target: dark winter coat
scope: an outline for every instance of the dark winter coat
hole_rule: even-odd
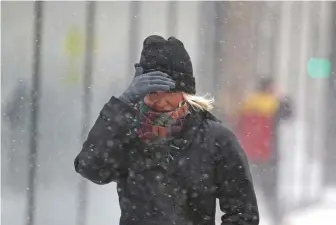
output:
[[[259,225],[259,219],[257,203],[246,157],[232,132],[215,119],[209,112],[195,112],[187,117],[181,135],[171,144],[164,147],[151,146],[141,142],[135,135],[132,125],[138,112],[113,96],[110,101],[105,105],[75,161],[75,168],[78,173],[97,184],[106,184],[113,181],[117,183],[117,188],[121,212],[120,225],[215,225],[215,219],[216,197],[220,202],[220,208],[225,214],[222,218],[222,225]],[[168,151],[170,157],[166,157]]]

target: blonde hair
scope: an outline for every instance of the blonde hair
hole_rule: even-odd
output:
[[[213,109],[214,98],[209,95],[208,93],[202,96],[192,95],[185,93],[183,93],[184,98],[191,106],[197,110],[208,111],[209,111],[212,109]]]

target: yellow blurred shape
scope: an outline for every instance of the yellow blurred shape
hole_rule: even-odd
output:
[[[68,55],[68,68],[69,68],[67,77],[61,80],[67,84],[76,84],[80,82],[79,74],[77,66],[74,66],[77,64],[78,60],[83,60],[82,56],[83,56],[85,49],[85,36],[84,32],[81,32],[79,28],[75,26],[72,26],[69,30],[67,35],[65,39],[65,50]],[[94,54],[98,49],[98,43],[96,39],[94,39],[93,42]]]
[[[66,52],[68,53],[71,58],[76,58],[81,56],[82,53],[83,55],[84,49],[84,34],[78,29],[79,28],[74,26],[72,27],[71,27],[69,32],[66,38],[65,45]]]
[[[254,94],[253,94],[244,101],[243,106],[242,108],[243,112],[256,112],[266,116],[273,116],[275,113],[278,107],[278,102],[276,98],[271,95],[262,93],[256,93]]]

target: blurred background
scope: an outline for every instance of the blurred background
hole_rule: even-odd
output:
[[[103,105],[113,95],[118,96],[126,88],[133,76],[134,63],[138,62],[143,40],[149,35],[156,34],[166,37],[175,36],[183,41],[192,59],[199,94],[211,93],[216,99],[215,114],[229,126],[234,128],[239,120],[240,107],[247,96],[254,92],[260,77],[273,77],[281,96],[288,96],[292,101],[293,115],[279,124],[278,140],[279,150],[277,168],[279,172],[276,183],[271,188],[275,189],[278,197],[275,201],[281,206],[282,225],[333,224],[336,208],[336,40],[336,2],[237,2],[51,2],[29,2],[1,1],[1,116],[1,209],[1,224],[6,225],[119,225],[119,209],[117,193],[115,184],[100,186],[84,181],[74,170],[72,162],[81,149],[82,143]],[[255,182],[261,213],[261,225],[278,224],[272,222],[267,191]],[[217,212],[219,225],[221,212]]]

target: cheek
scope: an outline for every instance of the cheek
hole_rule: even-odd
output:
[[[145,96],[144,101],[145,104],[149,106],[153,105],[154,101],[153,101],[151,96]]]
[[[178,104],[182,101],[184,100],[183,96],[179,94],[176,94],[172,96],[167,100],[170,101],[172,103]]]
[[[158,99],[158,95],[156,94],[149,94],[145,96],[144,100],[149,101],[157,101]]]
[[[178,105],[180,102],[180,100],[175,98],[170,98],[166,100],[170,105],[174,106],[178,106]]]
[[[169,105],[175,108],[179,106],[180,102],[183,101],[183,98],[179,98],[178,97],[174,98],[167,98],[166,101]]]

